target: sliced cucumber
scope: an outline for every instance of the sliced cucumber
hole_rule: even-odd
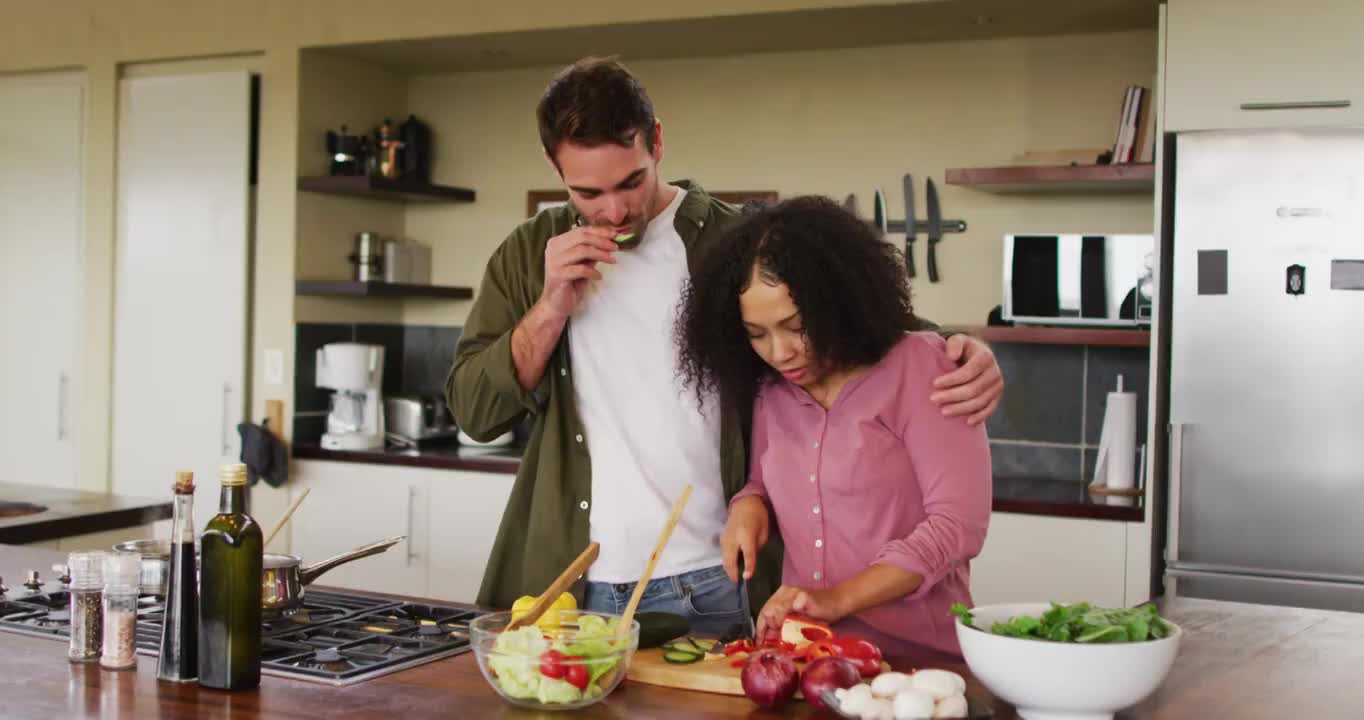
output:
[[[688,642],[698,650],[704,654],[712,651],[718,643],[717,640],[704,638],[694,638],[690,636],[686,638]]]
[[[663,656],[665,661],[676,664],[688,664],[698,662],[702,659],[702,655],[675,649],[666,649]]]

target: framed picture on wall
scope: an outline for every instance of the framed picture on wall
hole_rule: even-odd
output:
[[[527,192],[527,217],[532,217],[542,210],[563,205],[568,202],[568,195],[566,190],[533,190]],[[719,191],[709,193],[718,199],[731,204],[740,205],[750,201],[757,201],[767,204],[775,204],[778,199],[778,191]]]

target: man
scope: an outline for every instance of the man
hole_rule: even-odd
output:
[[[739,210],[713,198],[694,181],[662,182],[657,171],[663,157],[663,132],[645,90],[625,68],[613,60],[585,59],[565,69],[549,85],[536,110],[545,155],[567,188],[571,202],[526,220],[494,251],[464,330],[446,389],[459,427],[476,440],[496,437],[532,414],[532,432],[492,552],[478,601],[485,606],[508,607],[520,596],[541,593],[591,540],[601,544],[600,556],[576,592],[583,608],[623,612],[673,505],[688,483],[694,491],[643,595],[639,610],[672,612],[687,617],[696,631],[720,633],[751,616],[740,588],[726,577],[719,543],[729,499],[745,484],[748,408],[698,408],[695,396],[678,381],[672,331],[676,304],[692,263],[715,241]],[[1004,383],[991,351],[981,342],[959,335],[949,338],[949,350],[963,367],[938,380],[943,411],[980,423],[995,410]],[[780,542],[769,542],[760,555],[747,602],[759,606],[780,582]]]

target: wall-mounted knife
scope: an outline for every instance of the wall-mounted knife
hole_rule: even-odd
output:
[[[930,177],[927,181],[927,211],[928,217],[927,234],[929,243],[927,253],[928,273],[930,282],[935,283],[939,282],[939,275],[936,258],[936,247],[942,238],[943,232],[940,207],[935,185]]]
[[[904,174],[903,179],[903,188],[905,200],[905,224],[907,228],[905,232],[905,263],[907,278],[916,278],[916,271],[913,250],[916,234],[914,226],[915,213],[912,174]]]

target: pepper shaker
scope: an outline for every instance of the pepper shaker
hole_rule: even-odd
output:
[[[71,662],[86,663],[98,660],[101,652],[102,631],[103,560],[106,552],[76,552],[69,555],[68,562],[72,578],[69,594],[70,634],[68,657]]]

